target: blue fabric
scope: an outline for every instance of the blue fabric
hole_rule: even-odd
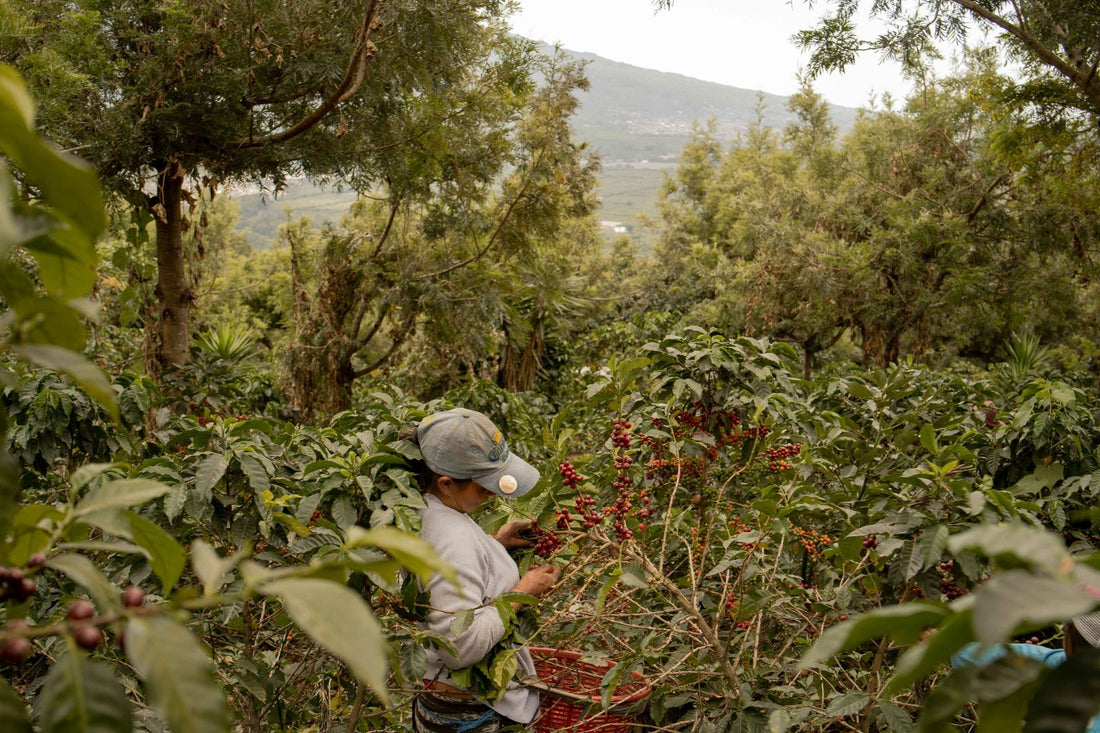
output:
[[[414,702],[413,708],[414,730],[417,729],[417,720],[422,719],[422,725],[432,724],[440,726],[446,726],[448,730],[464,733],[475,730],[488,723],[499,722],[502,718],[496,711],[488,707],[476,718],[469,717],[474,713],[462,713],[461,717],[448,715],[427,708],[419,696]],[[497,730],[496,725],[490,730]]]
[[[953,667],[977,665],[984,666],[1001,657],[1010,651],[1018,656],[1036,660],[1051,668],[1059,666],[1066,661],[1066,655],[1063,649],[1053,649],[1033,644],[1014,644],[985,647],[977,643],[972,643],[965,646],[950,659]]]
[[[474,730],[483,724],[489,722],[499,716],[493,709],[488,709],[484,714],[477,719],[465,722],[455,728],[458,733],[465,733],[468,731]]]
[[[1058,667],[1066,661],[1066,652],[1061,649],[1053,649],[1033,644],[1021,644],[1017,643],[988,647],[976,643],[972,643],[965,646],[951,658],[951,666],[956,667],[961,667],[973,665],[984,666],[1010,652],[1019,656],[1036,660],[1051,668]],[[1100,716],[1092,720],[1085,733],[1100,733]]]

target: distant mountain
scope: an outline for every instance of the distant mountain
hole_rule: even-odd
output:
[[[587,141],[602,156],[605,170],[601,177],[602,219],[634,226],[638,214],[651,212],[665,172],[674,168],[679,154],[689,139],[693,124],[714,118],[719,138],[731,140],[756,120],[758,101],[763,100],[763,123],[780,130],[791,120],[786,97],[707,82],[678,74],[656,71],[605,59],[595,54],[566,51],[570,56],[584,61],[591,88],[580,96],[581,105],[573,124],[578,139]],[[269,194],[246,193],[236,196],[241,208],[240,228],[256,249],[275,245],[278,229],[289,209],[295,217],[307,215],[317,223],[336,220],[354,199],[354,192],[324,190],[305,182],[291,185],[274,200]],[[833,118],[842,132],[851,127],[858,110],[846,107],[831,107]]]
[[[571,56],[585,62],[591,89],[580,96],[581,108],[575,118],[574,124],[578,137],[590,141],[611,164],[644,161],[674,161],[690,134],[693,124],[715,118],[719,138],[732,140],[737,133],[745,130],[757,118],[757,101],[763,101],[763,124],[782,130],[791,119],[786,97],[704,81],[678,74],[656,71],[606,59],[595,54],[565,51]],[[832,117],[842,132],[850,129],[856,117],[857,109],[845,107],[831,107]]]

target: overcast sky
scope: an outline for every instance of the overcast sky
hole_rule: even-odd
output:
[[[581,52],[592,52],[609,59],[652,69],[680,73],[707,81],[788,96],[799,87],[795,76],[808,58],[792,44],[791,35],[812,25],[817,13],[807,10],[802,0],[710,0],[676,0],[672,10],[655,12],[651,0],[519,0],[520,10],[512,17],[512,29],[521,35]],[[901,75],[897,65],[868,55],[844,73],[818,77],[813,86],[832,104],[855,107],[867,105],[871,92],[877,96],[888,90],[896,99],[903,99],[913,87]]]

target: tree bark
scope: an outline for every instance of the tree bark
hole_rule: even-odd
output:
[[[155,342],[152,356],[161,368],[187,363],[190,343],[190,314],[195,298],[188,280],[183,242],[182,211],[184,172],[178,161],[171,160],[158,171],[156,200],[151,204],[155,222],[158,274],[156,293],[159,305],[159,312],[155,324],[150,324]]]

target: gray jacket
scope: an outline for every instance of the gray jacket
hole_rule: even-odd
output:
[[[454,566],[461,585],[461,592],[440,576],[433,576],[428,585],[432,610],[428,613],[427,625],[430,630],[449,639],[456,647],[457,657],[434,647],[428,651],[428,678],[450,683],[449,671],[464,668],[481,660],[505,634],[504,625],[496,608],[485,603],[511,590],[519,580],[518,567],[505,548],[481,529],[471,517],[446,506],[435,496],[426,495],[427,507],[421,510],[422,525],[421,538],[433,546],[442,559]],[[539,709],[538,691],[514,685],[501,699],[489,705],[500,714],[520,723],[530,723]],[[450,630],[453,613],[467,609],[475,609],[474,620],[467,629],[457,636]],[[531,655],[525,648],[518,655],[520,677],[534,676],[535,671]]]

